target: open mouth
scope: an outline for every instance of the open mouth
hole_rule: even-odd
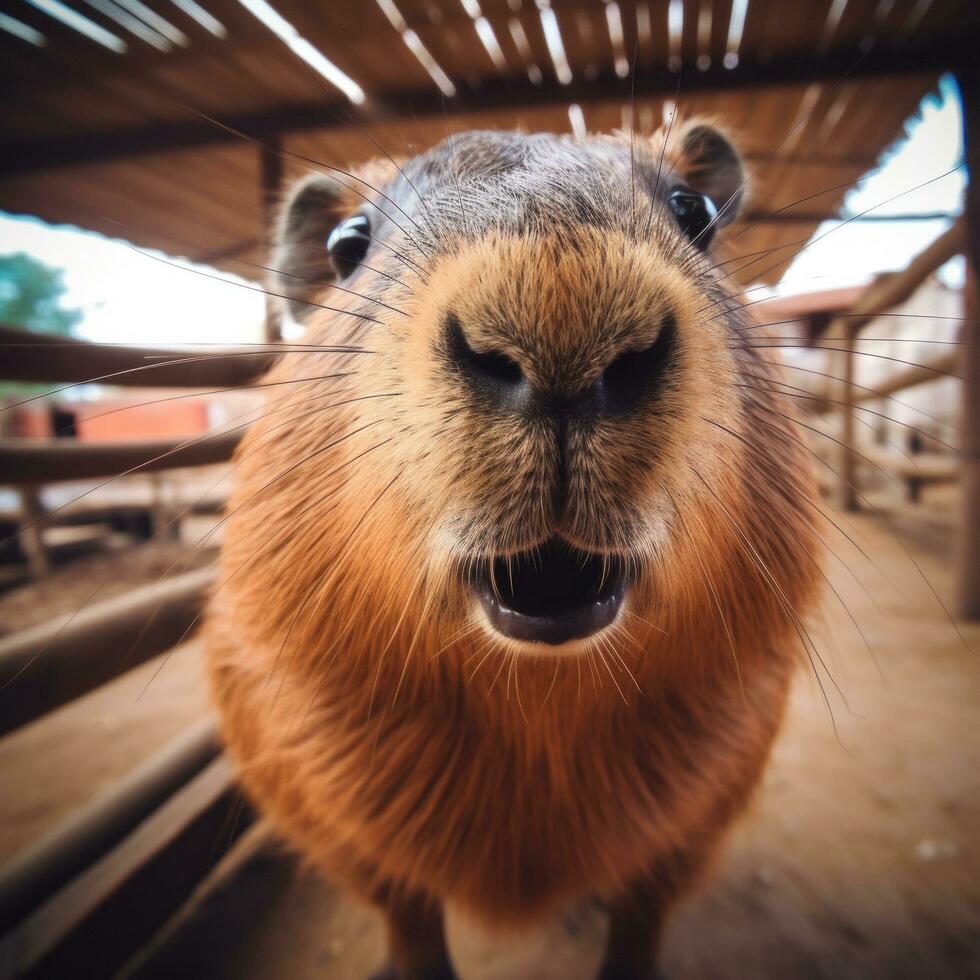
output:
[[[595,634],[614,621],[625,597],[626,577],[622,561],[614,556],[602,556],[579,550],[558,539],[552,538],[541,546],[506,558],[496,558],[491,565],[484,561],[473,568],[473,580],[477,596],[490,623],[501,634],[519,641],[558,645]]]

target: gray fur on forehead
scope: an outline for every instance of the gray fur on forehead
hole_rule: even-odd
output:
[[[570,227],[584,223],[602,227],[621,226],[634,202],[630,176],[635,171],[637,186],[651,194],[657,185],[656,164],[636,141],[632,162],[628,141],[608,138],[583,139],[546,133],[528,134],[513,132],[475,131],[453,136],[404,165],[405,177],[396,179],[394,186],[400,205],[432,219],[433,232],[443,228],[454,233],[473,233],[494,230],[523,232],[536,227]],[[675,178],[666,173],[660,185],[664,193]],[[409,179],[425,202],[424,208],[409,183]]]

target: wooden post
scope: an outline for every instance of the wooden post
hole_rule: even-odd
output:
[[[259,239],[266,242],[271,238],[283,175],[281,148],[278,140],[274,139],[259,145],[260,161],[260,188],[261,196],[263,233]],[[276,343],[282,339],[281,318],[280,308],[275,297],[266,296],[265,339],[267,343]]]
[[[980,64],[975,60],[955,74],[962,102],[964,125],[964,147],[969,177],[965,198],[965,213],[967,224],[967,242],[966,251],[968,271],[964,307],[967,320],[960,331],[961,373],[963,378],[960,435],[962,453],[961,504],[961,525],[959,533],[958,574],[958,606],[961,617],[980,620],[980,329],[977,322],[980,312],[977,289],[980,284]]]
[[[32,577],[39,579],[51,571],[51,561],[43,541],[43,534],[46,512],[41,501],[38,486],[30,485],[20,489],[22,524],[19,534],[21,547],[25,554]]]
[[[843,350],[842,391],[841,402],[842,420],[840,440],[841,444],[840,475],[841,506],[847,511],[854,511],[858,509],[855,393],[855,356],[854,349],[857,331],[845,323],[846,339],[841,345]]]

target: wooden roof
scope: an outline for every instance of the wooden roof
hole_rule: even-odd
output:
[[[732,253],[757,258],[732,264],[740,282],[774,281],[822,218],[837,213],[846,189],[877,162],[943,69],[954,67],[975,52],[980,6],[973,0],[623,0],[330,0],[272,0],[275,11],[364,91],[366,100],[357,106],[300,59],[239,0],[121,0],[63,3],[126,45],[115,51],[71,29],[25,0],[12,0],[10,15],[45,38],[43,47],[0,31],[0,121],[6,145],[0,157],[0,208],[95,230],[256,277],[267,236],[263,185],[308,169],[299,156],[342,167],[377,155],[379,145],[393,155],[416,151],[454,132],[479,126],[569,131],[569,103],[580,103],[588,129],[601,132],[628,124],[632,88],[636,131],[654,130],[675,103],[682,113],[714,115],[738,133],[752,173],[748,217],[726,233]],[[554,17],[572,78],[563,85],[544,30]],[[455,94],[445,94],[411,48],[422,44]],[[119,22],[119,10],[142,26],[139,36]],[[481,42],[489,25],[500,49]]]

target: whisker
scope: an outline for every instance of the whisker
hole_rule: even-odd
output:
[[[657,206],[657,200],[667,145],[671,134],[673,123],[676,117],[676,106],[679,98],[681,83],[681,73],[678,73],[678,80],[673,103],[674,107],[671,111],[661,148],[654,187],[647,216],[647,221],[644,233],[645,238],[649,237],[652,222],[652,218]]]
[[[839,406],[847,406],[847,402],[824,395],[815,395],[802,389],[784,382],[747,374],[746,377],[769,383],[771,387],[762,387],[742,382],[735,382],[735,387],[764,392],[777,392],[795,399]],[[973,458],[961,450],[923,429],[863,405],[855,403],[851,406],[855,412],[862,412],[892,423],[917,434],[941,446],[956,455],[966,458]],[[857,420],[871,429],[870,423],[856,415]],[[892,443],[897,449],[905,455],[904,450]],[[779,385],[778,388],[771,385]]]
[[[332,281],[312,279],[280,269],[258,263],[248,263],[253,267],[281,276],[296,280],[309,285],[314,285],[334,289],[373,304],[405,317],[409,318],[410,314],[387,303],[362,294],[356,291]]]
[[[193,391],[170,396],[166,396],[145,401],[131,403],[86,416],[89,421],[113,415],[133,409],[162,404],[177,400],[223,394],[224,392],[242,390],[254,390],[301,383],[337,379],[347,377],[355,377],[360,372],[339,372],[339,373],[242,385],[227,386],[217,389]]]
[[[336,112],[346,117],[350,124],[369,140],[376,149],[395,167],[399,174],[408,184],[418,199],[430,222],[432,217],[427,204],[414,183],[404,170],[391,155],[371,134],[363,122],[344,106],[336,106]],[[311,78],[328,99],[332,101],[334,94],[323,82],[319,75],[302,59],[298,59],[298,64]],[[423,231],[431,235],[431,223],[429,228]],[[317,165],[326,166],[322,162],[317,161]]]
[[[911,601],[892,580],[878,563],[874,561],[867,551],[814,501],[807,496],[800,498],[836,529],[882,578],[894,592],[906,602]],[[751,452],[755,452],[755,447],[746,437],[715,420],[699,415],[700,419],[741,442]],[[850,566],[841,559],[824,541],[824,547],[850,570]],[[802,441],[790,437],[794,442],[812,452]],[[859,577],[852,572],[858,585],[867,592]],[[836,470],[830,467],[833,473],[837,474]],[[854,533],[859,533],[853,526]]]
[[[236,265],[242,265],[281,275],[288,275],[303,282],[335,286],[332,282],[320,283],[316,280],[312,280],[239,257],[231,259]],[[361,262],[358,268],[390,280],[414,295],[414,291],[408,284],[388,273]],[[102,213],[99,218],[107,222],[132,232],[142,233],[143,229]],[[325,244],[311,245],[294,242],[290,242],[290,251],[313,251],[320,253],[324,251]],[[259,238],[254,241],[255,245],[268,250],[277,248],[280,243]],[[177,242],[190,253],[195,252],[195,247],[185,242]],[[195,264],[208,264],[189,256],[186,261]]]
[[[348,433],[331,444],[310,454],[290,467],[250,496],[248,500],[234,509],[221,520],[205,537],[209,537],[235,513],[251,502],[259,494],[292,471],[308,462],[337,443],[362,430],[358,429]],[[142,693],[146,691],[152,682],[164,668],[175,651],[186,639],[197,624],[203,614],[203,609],[192,620],[181,636],[168,652],[157,670],[147,683]],[[218,584],[211,594],[212,599],[238,574],[267,547],[275,543],[276,538],[269,540],[230,575]],[[342,468],[355,462],[391,441],[390,437],[346,461],[326,475],[332,475]],[[322,502],[315,500],[292,520],[288,521],[286,526],[290,526],[308,511]],[[370,427],[365,425],[362,429]]]
[[[0,414],[44,398],[84,385],[105,382],[121,377],[162,367],[185,363],[197,363],[224,358],[224,353],[212,354],[196,355],[192,357],[182,356],[173,359],[155,360],[145,364],[121,370],[56,387],[36,395],[19,400],[0,408]]]
[[[974,318],[934,314],[922,314],[900,311],[878,311],[873,314],[875,319],[880,318],[920,319],[959,322],[965,324],[974,324],[980,321]],[[739,333],[744,334],[752,330],[784,324],[799,322],[799,318],[791,318],[761,323],[753,323],[739,326]],[[839,312],[832,315],[833,319],[865,318],[870,314],[860,313]],[[878,339],[869,337],[857,337],[862,342]],[[956,341],[965,346],[973,346],[966,342]],[[833,339],[850,340],[846,338],[820,338],[823,339]],[[922,339],[915,338],[919,342],[930,342]],[[953,343],[948,341],[933,341],[940,343]]]
[[[830,235],[876,209],[892,202],[907,194],[911,193],[944,178],[961,169],[965,165],[961,163],[941,174],[920,183],[873,205],[854,215],[849,216],[823,234],[811,239],[801,248],[790,257],[794,258],[807,249],[826,239]],[[753,275],[758,280],[764,280],[767,275],[788,260],[782,260]],[[723,280],[734,273],[729,273]]]
[[[179,565],[183,564],[185,568],[194,560],[214,534],[232,515],[242,508],[236,507],[219,521],[217,525],[205,533],[195,544],[188,554],[172,562],[159,577],[161,581],[166,579]],[[256,445],[261,445],[273,432],[308,416],[309,412],[308,406],[302,415],[293,417],[281,422],[262,433]],[[136,647],[141,637],[152,624],[161,610],[163,605],[162,599],[143,625],[138,637],[131,645],[127,658]],[[319,408],[316,412],[321,412],[357,401],[380,396],[363,396]],[[287,526],[291,526],[301,517],[315,506],[320,501],[316,500],[310,506],[301,510],[294,520],[288,522]],[[166,665],[166,661],[164,661],[150,679],[142,693],[148,689],[149,685]],[[232,466],[222,479],[226,478],[243,463],[241,460]],[[189,633],[190,626],[171,651],[175,650]],[[288,404],[272,411],[295,407]],[[198,621],[196,617],[192,622],[191,627]],[[214,590],[213,595],[219,591],[221,586]],[[273,542],[269,541],[260,551]],[[229,576],[226,582],[230,580],[233,576]],[[328,395],[323,395],[322,397],[328,397]],[[266,411],[266,415],[271,413]]]
[[[692,551],[701,570],[704,583],[708,588],[720,617],[728,642],[742,700],[747,700],[733,636],[716,589],[696,547]],[[690,535],[685,526],[685,522],[680,508],[677,504],[672,494],[668,493],[668,497],[671,501],[676,516],[681,524],[685,529],[685,534]]]
[[[611,669],[605,655],[605,645],[604,638],[600,633],[595,639],[595,651],[598,656],[600,662],[606,670],[609,675],[612,682],[624,703],[628,706],[629,702],[622,690]]]
[[[738,200],[743,190],[749,183],[764,167],[770,163],[782,148],[792,137],[815,113],[819,105],[818,99],[810,109],[797,120],[786,134],[756,167],[750,172],[722,206],[717,211],[706,226],[692,240],[692,244],[696,244],[699,239],[721,220],[723,216],[733,203]],[[865,58],[868,52],[862,52],[851,67],[837,80],[830,91],[836,93]]]

